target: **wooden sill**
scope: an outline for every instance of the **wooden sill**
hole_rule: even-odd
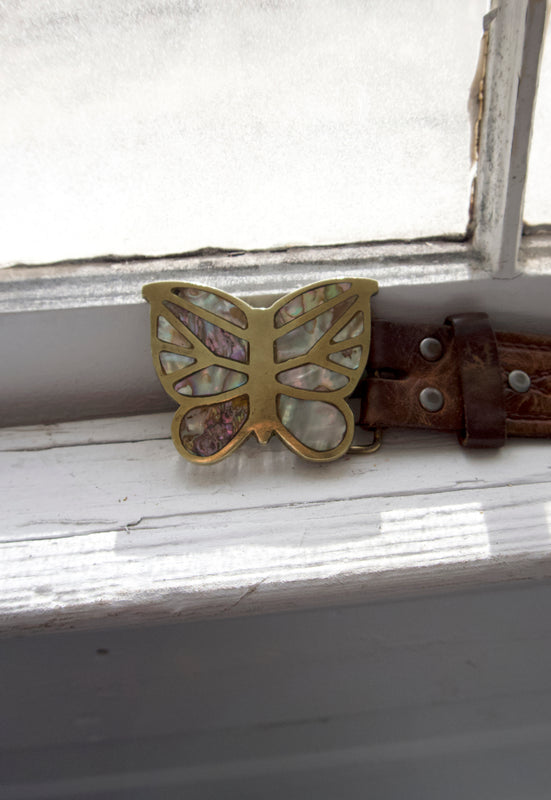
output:
[[[469,452],[459,447],[454,436],[413,432],[388,432],[381,450],[375,456],[349,456],[326,466],[302,462],[275,440],[263,448],[250,440],[228,460],[206,468],[190,465],[177,455],[169,438],[170,413],[0,430],[0,456],[5,511],[0,544],[0,626],[5,634],[51,629],[92,628],[232,616],[322,606],[336,606],[503,582],[535,580],[551,575],[550,443],[515,440],[497,452]]]

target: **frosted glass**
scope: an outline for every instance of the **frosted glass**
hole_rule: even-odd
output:
[[[531,224],[551,223],[551,37],[548,26],[542,59],[539,85],[535,111],[533,133],[527,179],[524,216],[526,221]]]
[[[28,0],[3,0],[0,21],[3,66],[0,86],[1,262],[38,262],[111,254],[166,254],[208,246],[250,248],[408,237],[465,231],[470,187],[468,92],[475,69],[485,0],[270,0]]]

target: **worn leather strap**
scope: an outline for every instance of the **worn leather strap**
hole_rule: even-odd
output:
[[[486,314],[455,314],[442,326],[407,324],[378,320],[373,322],[367,381],[363,385],[360,425],[370,428],[410,427],[452,431],[457,432],[461,443],[468,447],[496,447],[504,443],[506,436],[551,437],[551,336],[493,332]],[[424,388],[434,388],[442,393],[443,405],[438,411],[428,411],[421,404],[419,397]],[[429,361],[421,355],[420,344],[424,338],[435,338],[442,344],[442,354],[436,361]],[[514,391],[509,385],[508,376],[512,370],[525,371],[532,381],[527,392]]]
[[[487,315],[482,313],[470,313],[451,316],[445,321],[452,326],[454,333],[453,343],[457,354],[463,407],[463,431],[460,435],[460,440],[463,445],[469,447],[499,447],[505,445],[506,433],[506,419],[504,401],[504,387],[501,373],[496,339]]]

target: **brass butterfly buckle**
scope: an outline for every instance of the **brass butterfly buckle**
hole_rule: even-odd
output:
[[[142,293],[151,305],[151,343],[156,372],[166,392],[179,404],[172,425],[172,439],[179,452],[194,463],[213,463],[228,455],[253,433],[262,445],[276,434],[296,454],[313,461],[331,461],[349,452],[372,452],[380,446],[380,434],[376,432],[373,444],[351,446],[355,428],[353,414],[347,402],[367,365],[371,329],[369,300],[378,288],[376,281],[361,278],[318,282],[283,297],[268,309],[256,308],[220,290],[187,283],[162,282],[145,285]]]

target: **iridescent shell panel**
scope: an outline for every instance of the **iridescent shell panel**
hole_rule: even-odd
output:
[[[243,329],[247,328],[247,319],[243,311],[233,303],[214,292],[210,292],[194,287],[185,287],[183,288],[175,289],[174,293],[196,306],[206,310],[217,316],[230,322]]]
[[[194,363],[197,360],[191,357],[167,351],[162,351],[159,353],[159,357],[164,374],[171,374],[188,366]]]
[[[244,363],[248,363],[248,342],[182,307],[168,301],[164,301],[164,305],[215,355]]]
[[[192,344],[163,316],[159,316],[157,320],[157,336],[160,341],[186,348],[191,348]]]
[[[248,397],[244,395],[224,402],[195,407],[186,413],[182,419],[180,426],[180,438],[184,447],[189,453],[202,457],[211,456],[223,449],[234,437],[244,425],[249,415],[249,408]]]
[[[310,449],[321,452],[325,452],[336,448],[343,440],[347,429],[346,420],[341,411],[335,406],[327,402],[305,400],[294,398],[284,395],[278,395],[278,413],[282,423],[293,435],[297,440]]]
[[[345,349],[329,354],[328,358],[335,363],[350,369],[357,369],[361,361],[362,350],[362,346],[357,346]]]
[[[342,388],[350,381],[345,375],[312,363],[308,363],[279,373],[276,377],[280,383],[300,389],[321,392],[325,392],[334,391]]]
[[[329,284],[312,289],[297,296],[284,305],[275,315],[274,320],[275,327],[278,328],[290,321],[295,319],[320,305],[333,299],[350,288],[351,284],[342,281],[341,283]]]
[[[364,331],[364,315],[362,311],[358,311],[351,319],[333,338],[332,342],[338,342],[357,337]]]
[[[274,343],[274,356],[276,364],[308,353],[311,349],[331,328],[356,300],[358,296],[353,296],[335,305],[317,316],[276,339]]]
[[[219,366],[213,365],[197,371],[175,383],[174,387],[179,394],[191,396],[209,396],[218,394],[235,389],[243,385],[247,382],[248,376],[244,373]]]

